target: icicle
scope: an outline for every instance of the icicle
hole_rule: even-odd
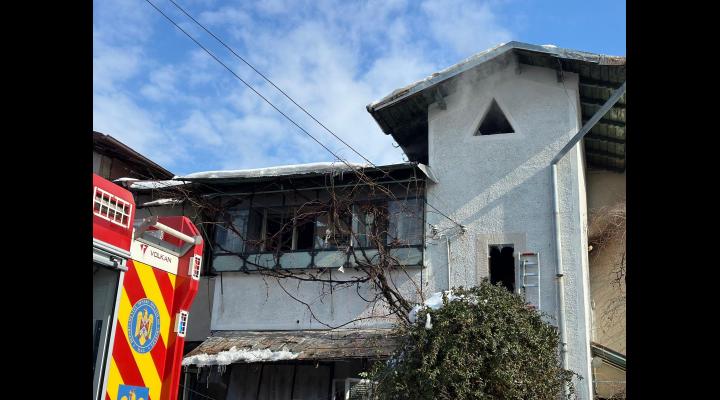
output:
[[[425,329],[429,330],[432,329],[433,326],[431,320],[431,316],[429,312],[426,314],[426,318]]]

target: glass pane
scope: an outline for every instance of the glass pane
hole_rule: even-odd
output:
[[[389,221],[387,243],[390,245],[418,245],[422,244],[423,236],[423,224],[422,201],[418,199],[391,201],[388,204]]]
[[[247,225],[249,210],[243,209],[241,210],[231,210],[227,212],[226,219],[227,217],[226,226],[218,226],[216,232],[217,252],[243,253],[245,241],[244,237],[247,233]]]
[[[378,248],[378,239],[381,244],[385,242],[387,231],[387,203],[358,204],[356,211],[357,231],[358,245],[365,248]]]

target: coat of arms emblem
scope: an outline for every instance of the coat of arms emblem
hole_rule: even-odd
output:
[[[157,307],[150,299],[144,298],[135,303],[131,311],[128,323],[128,334],[132,348],[139,353],[145,353],[150,351],[155,345],[158,339],[160,331],[160,320]]]

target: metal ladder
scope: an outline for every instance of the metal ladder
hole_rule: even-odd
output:
[[[540,283],[540,257],[539,253],[531,252],[522,252],[518,254],[518,259],[520,268],[521,284],[519,289],[521,295],[523,295],[526,301],[534,305],[539,311],[541,308]]]

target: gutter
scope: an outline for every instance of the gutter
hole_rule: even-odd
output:
[[[607,347],[594,342],[591,342],[592,355],[599,357],[605,361],[609,364],[626,372],[626,357],[622,354],[615,351]]]
[[[573,137],[560,151],[553,159],[551,165],[553,200],[553,214],[555,233],[556,255],[557,259],[556,270],[558,300],[558,325],[561,342],[561,356],[564,369],[568,369],[567,344],[567,335],[565,323],[564,271],[563,267],[562,256],[560,218],[557,177],[557,164],[567,153],[571,149],[583,138],[620,98],[626,92],[626,84],[624,81],[621,86],[613,92],[611,96],[593,116]]]

